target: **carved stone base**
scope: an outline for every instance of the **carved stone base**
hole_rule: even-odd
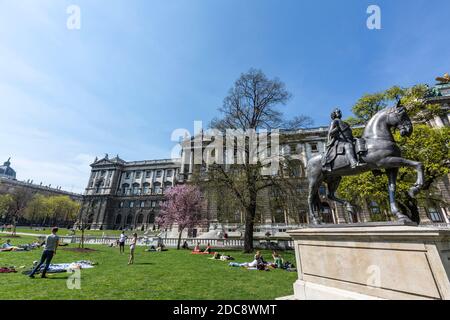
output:
[[[450,230],[439,230],[400,225],[382,226],[372,226],[368,224],[364,226],[326,227],[304,229],[288,232],[294,239],[299,280],[294,283],[294,299],[304,300],[325,299],[450,299]]]

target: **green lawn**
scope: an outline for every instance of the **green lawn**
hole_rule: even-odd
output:
[[[65,252],[61,247],[52,262],[63,263],[79,260],[91,260],[99,263],[95,268],[81,270],[81,290],[69,290],[66,285],[68,273],[50,275],[48,279],[30,279],[20,272],[13,274],[0,274],[0,290],[3,299],[270,299],[293,294],[292,286],[297,276],[297,272],[288,272],[283,270],[257,271],[236,267],[229,267],[227,262],[211,260],[201,255],[192,255],[187,251],[170,250],[166,252],[145,252],[143,247],[136,248],[136,265],[127,266],[128,254],[119,254],[118,249],[97,245],[88,246],[99,251],[88,253]],[[28,252],[0,252],[0,266],[30,267],[33,260],[39,260],[41,249]],[[252,255],[236,251],[224,251],[234,257],[236,262],[252,261]],[[12,238],[13,244],[29,243],[33,237]],[[283,257],[291,262],[295,261],[293,252],[282,252]],[[271,253],[263,251],[267,260]],[[4,242],[5,238],[0,238],[0,243]]]

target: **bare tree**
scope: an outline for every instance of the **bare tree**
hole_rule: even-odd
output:
[[[247,131],[265,129],[269,130],[276,129],[297,129],[312,125],[312,120],[306,116],[299,116],[290,121],[283,119],[283,113],[276,107],[286,104],[292,96],[286,89],[284,83],[277,79],[268,79],[261,70],[251,69],[247,72],[242,74],[230,90],[228,96],[224,99],[223,104],[219,109],[222,116],[211,121],[210,128],[224,132],[228,129]],[[263,190],[272,186],[279,186],[277,176],[263,175],[262,170],[265,165],[258,160],[256,164],[251,160],[253,155],[250,149],[250,142],[247,136],[243,147],[245,156],[241,164],[214,164],[209,171],[210,179],[216,183],[229,189],[235,196],[244,211],[245,230],[244,237],[244,252],[253,252],[253,231],[260,193]]]

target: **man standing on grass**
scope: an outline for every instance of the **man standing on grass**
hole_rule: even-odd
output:
[[[124,253],[125,245],[125,244],[127,237],[124,232],[123,230],[121,234],[120,233],[119,244],[119,251],[120,253]]]
[[[43,271],[42,272],[42,278],[46,278],[46,273],[48,269],[52,259],[55,254],[56,256],[56,252],[59,242],[59,236],[56,235],[57,231],[58,233],[58,228],[54,227],[53,229],[52,227],[52,233],[46,237],[44,250],[42,254],[40,262],[33,270],[29,276],[30,278],[34,278],[34,274],[37,272],[44,262],[45,260],[45,266]]]

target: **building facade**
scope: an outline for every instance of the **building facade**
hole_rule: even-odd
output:
[[[155,220],[164,197],[164,190],[173,186],[177,183],[177,179],[179,172],[179,160],[157,160],[126,162],[118,156],[110,159],[106,154],[102,159],[96,159],[91,165],[92,170],[85,193],[77,225],[78,227],[83,222],[93,229],[137,229],[146,230],[155,228]]]

